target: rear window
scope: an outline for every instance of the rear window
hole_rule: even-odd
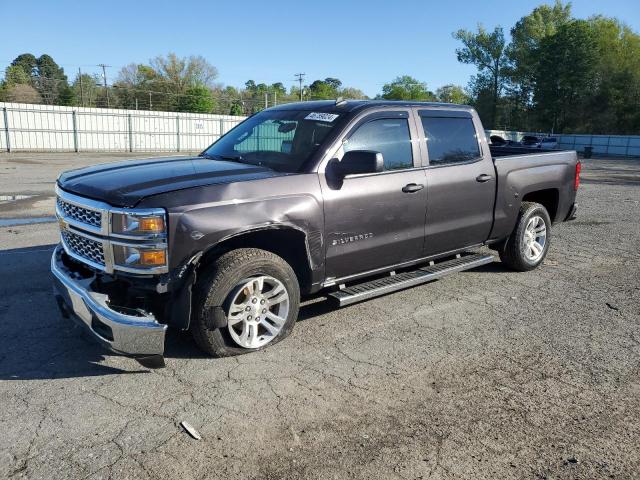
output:
[[[470,161],[480,157],[480,153],[477,136],[473,122],[471,118],[445,117],[431,117],[423,116],[421,118],[428,149],[430,165],[444,165]]]

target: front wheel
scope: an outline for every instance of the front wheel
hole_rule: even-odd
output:
[[[532,202],[522,202],[517,222],[513,232],[500,253],[500,258],[503,263],[510,268],[517,271],[528,271],[537,267],[545,258],[549,249],[551,220],[546,209],[543,205]]]
[[[239,249],[224,254],[212,263],[196,289],[192,332],[197,344],[208,353],[219,357],[236,355],[258,350],[275,343],[289,335],[296,321],[299,309],[300,295],[298,282],[295,274],[290,265],[280,257],[268,251],[257,249]]]

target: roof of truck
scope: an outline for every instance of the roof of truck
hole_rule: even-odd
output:
[[[385,100],[345,100],[339,103],[334,100],[322,100],[320,101],[309,101],[284,104],[269,108],[272,110],[297,110],[323,112],[349,112],[366,108],[386,106],[405,107],[454,107],[466,110],[472,110],[472,106],[435,102],[408,101],[398,100],[400,101]]]

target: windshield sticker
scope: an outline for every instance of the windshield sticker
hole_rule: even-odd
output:
[[[316,112],[312,112],[305,117],[306,120],[311,120],[327,122],[333,122],[337,117],[338,119],[339,114],[323,113]]]

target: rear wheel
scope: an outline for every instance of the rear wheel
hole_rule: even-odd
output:
[[[261,349],[285,338],[292,330],[298,315],[300,295],[297,279],[291,267],[280,257],[270,252],[257,249],[239,249],[227,253],[213,262],[196,290],[192,333],[198,345],[206,352],[218,357],[242,354]]]
[[[517,271],[527,271],[536,268],[545,258],[549,248],[551,220],[546,209],[543,205],[532,202],[523,202],[521,206],[516,227],[503,248],[500,252],[501,261],[510,268]]]

